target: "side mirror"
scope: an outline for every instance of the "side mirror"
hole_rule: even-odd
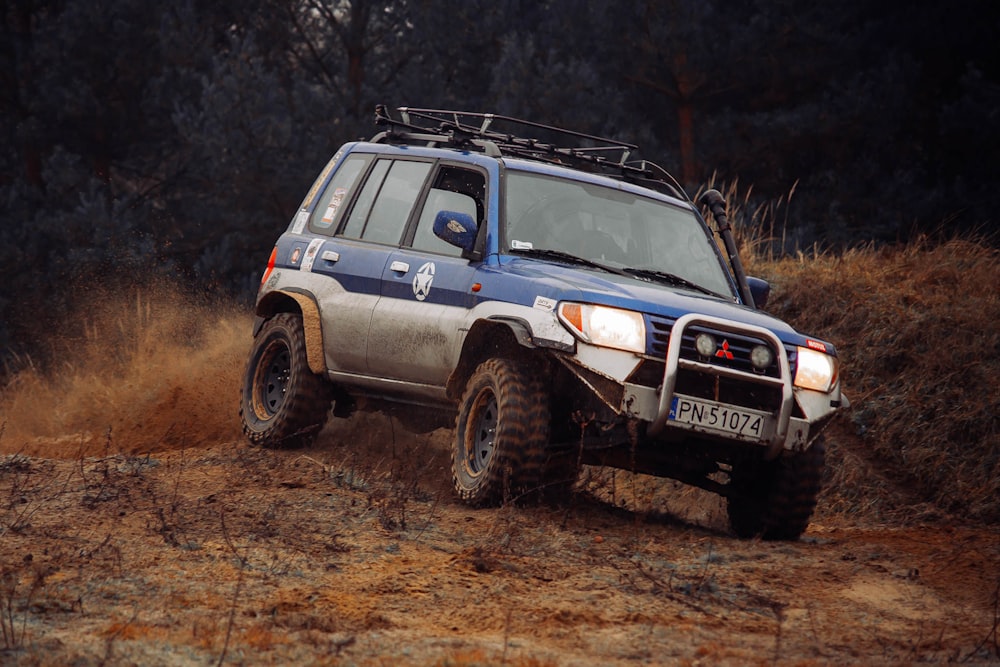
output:
[[[747,283],[757,309],[764,309],[768,301],[770,290],[770,286],[767,281],[759,278],[747,276]]]
[[[478,225],[470,215],[454,211],[442,210],[435,217],[433,225],[433,233],[438,237],[448,243],[458,247],[467,252],[472,250],[478,234]]]

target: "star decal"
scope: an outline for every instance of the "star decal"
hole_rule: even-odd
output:
[[[435,266],[433,262],[427,262],[420,267],[414,277],[412,285],[414,295],[418,301],[422,301],[426,299],[429,294],[433,280],[435,271]]]

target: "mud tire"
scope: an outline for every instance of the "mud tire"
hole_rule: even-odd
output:
[[[761,537],[766,540],[797,540],[806,529],[815,507],[821,487],[825,460],[825,446],[822,439],[817,439],[808,450],[796,453],[785,453],[775,461],[766,463],[734,465],[732,475],[733,494],[728,499],[729,526],[741,538]]]
[[[310,445],[327,420],[332,398],[331,385],[320,376],[312,372],[308,364],[301,316],[296,313],[280,313],[265,322],[253,342],[243,380],[240,411],[243,431],[250,443],[268,448],[296,448]]]
[[[546,392],[540,378],[524,364],[500,358],[483,361],[469,380],[460,402],[452,460],[453,483],[460,500],[474,506],[493,506],[508,502],[535,499],[542,476],[549,431],[549,410]]]

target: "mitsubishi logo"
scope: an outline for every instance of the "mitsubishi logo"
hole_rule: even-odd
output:
[[[728,341],[724,339],[722,343],[715,355],[717,357],[732,360],[734,357],[733,353],[730,351]]]

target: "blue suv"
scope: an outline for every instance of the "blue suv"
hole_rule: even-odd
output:
[[[671,176],[648,161],[629,161],[634,145],[492,114],[401,108],[393,116],[381,105],[375,112],[380,131],[371,141],[347,143],[327,163],[273,249],[257,295],[254,340],[243,382],[240,414],[248,441],[270,448],[308,445],[329,418],[362,409],[389,410],[414,428],[455,425],[452,468],[455,491],[464,502],[479,506],[537,497],[558,499],[569,493],[583,463],[679,479],[727,497],[731,528],[737,535],[796,540],[805,529],[816,504],[824,466],[823,425],[843,404],[834,345],[803,334],[765,312],[768,284],[744,274],[719,193],[710,190],[700,200],[716,221],[718,243],[700,211]]]

